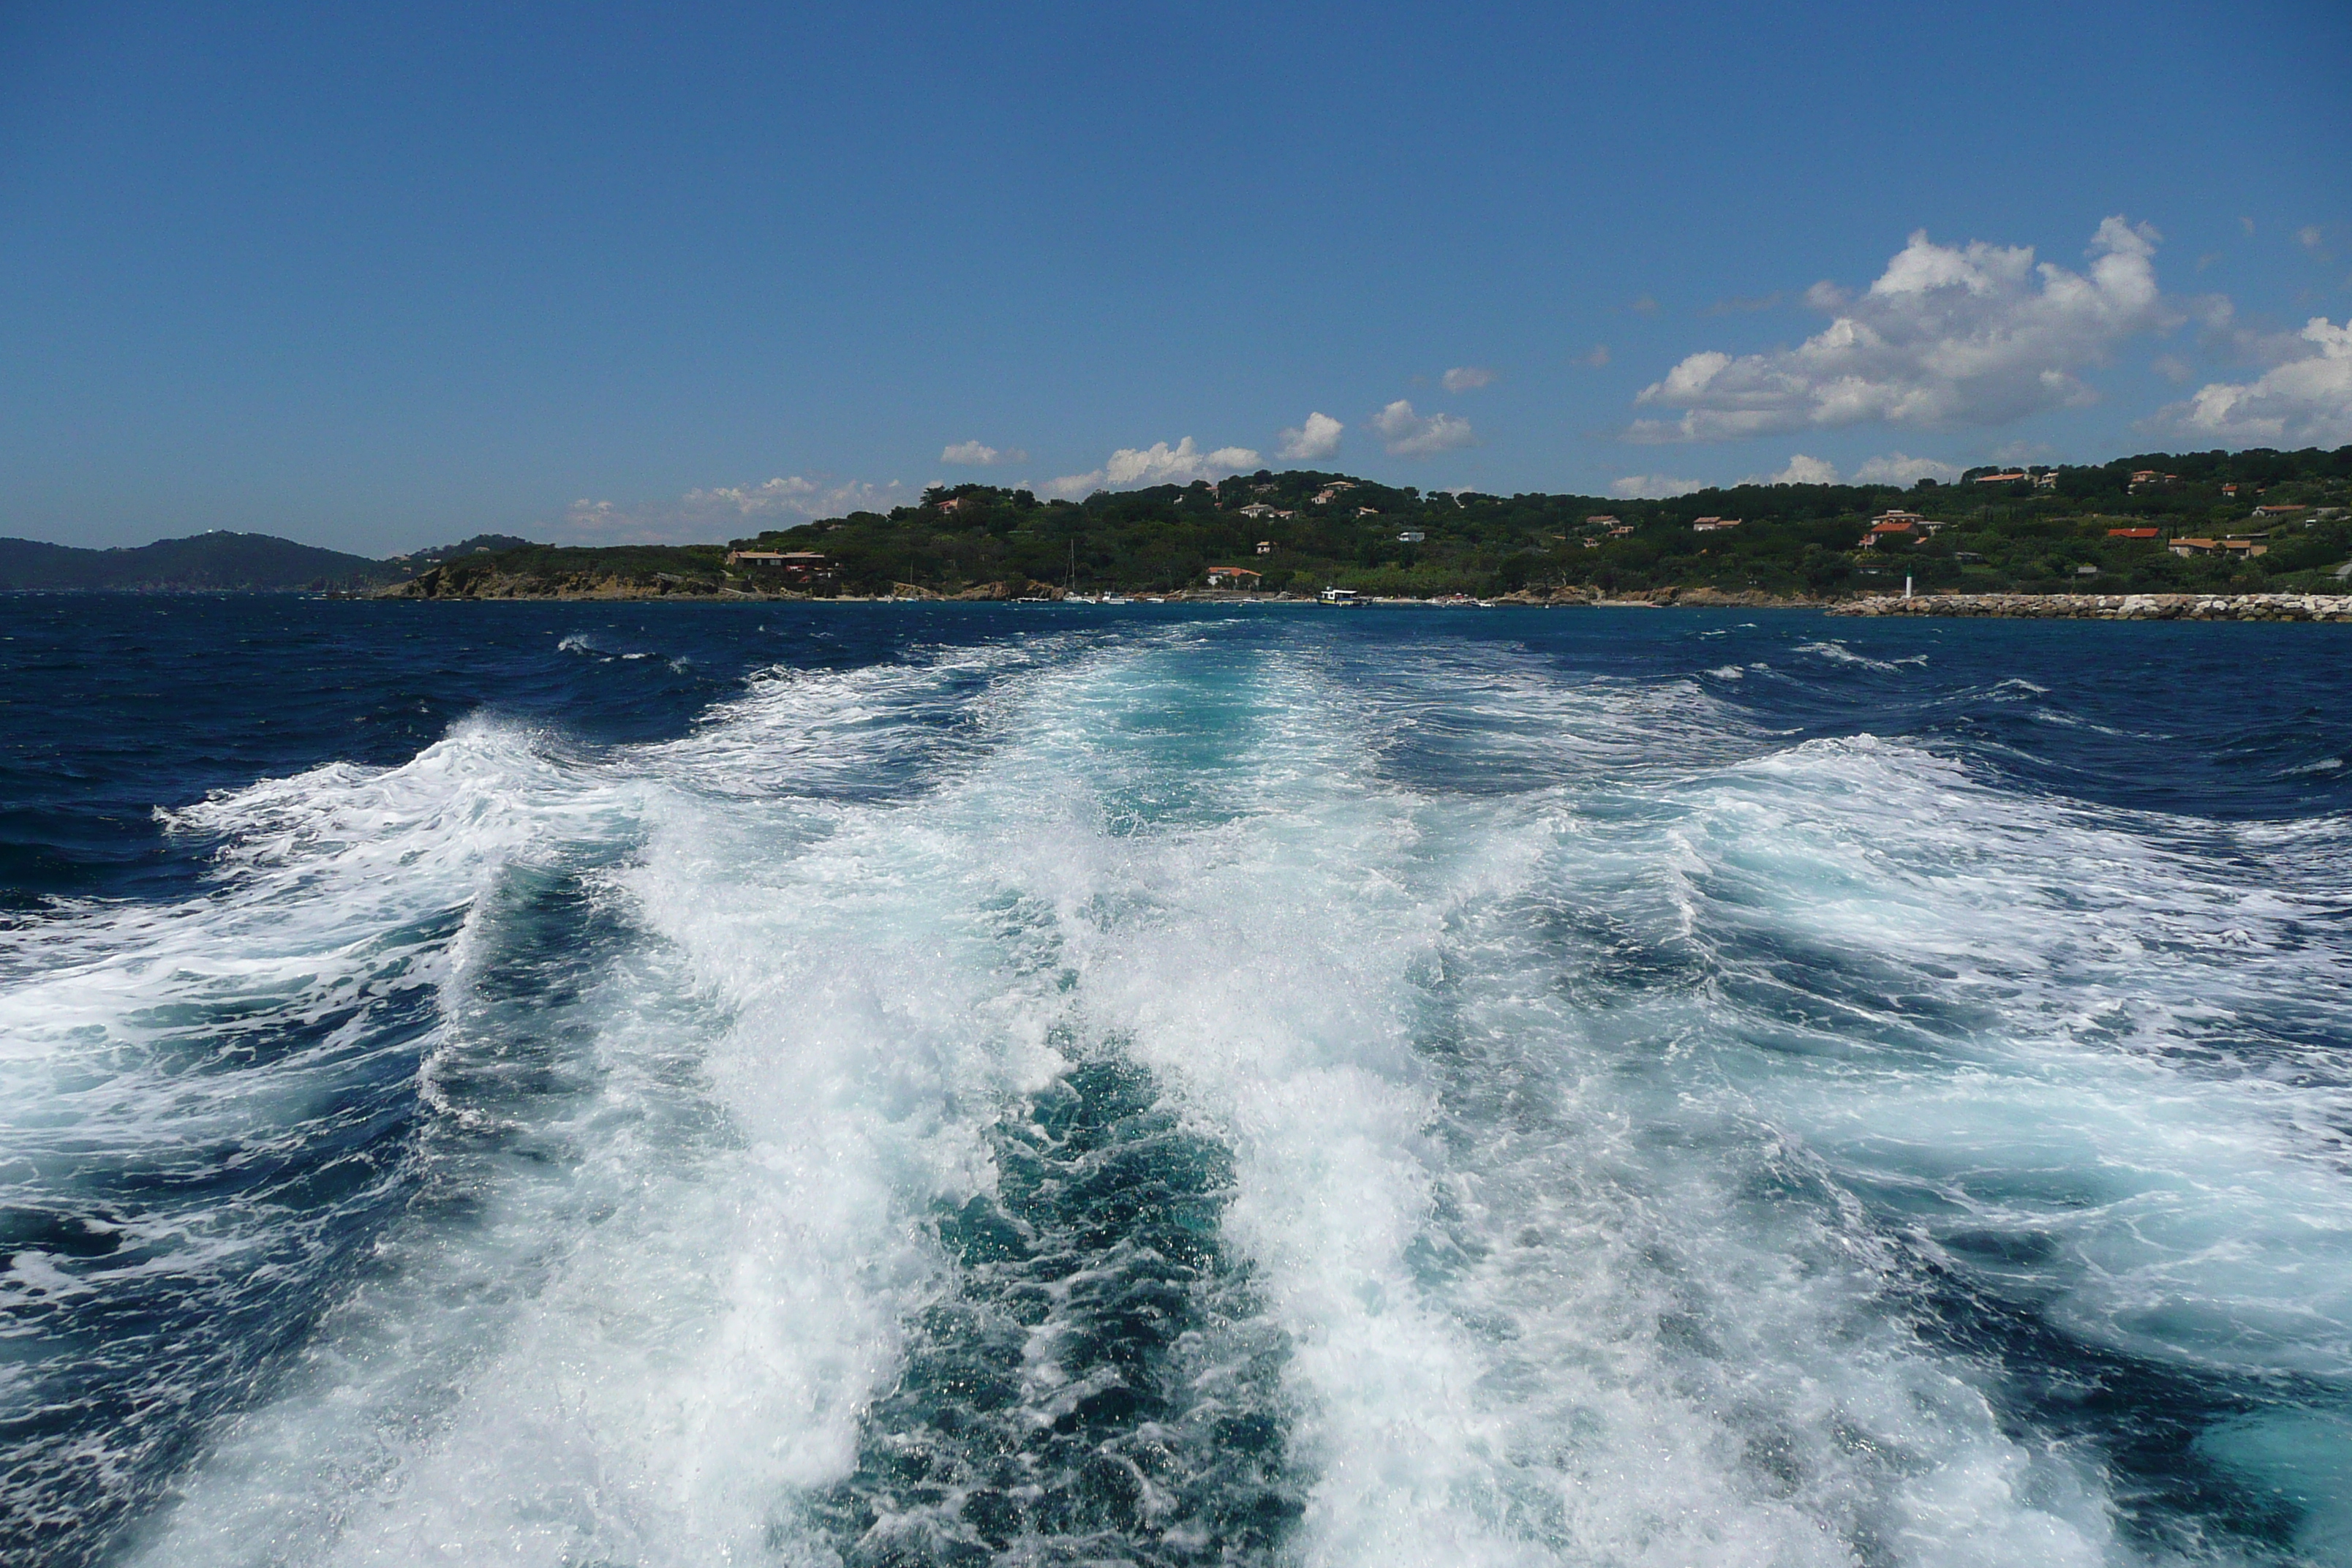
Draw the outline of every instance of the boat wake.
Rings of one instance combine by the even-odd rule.
[[[5,1087],[7,1552],[58,1563],[2069,1563],[2325,1561],[2352,1547],[2352,1188],[2346,1177],[2345,824],[2240,825],[2105,811],[2019,789],[1953,750],[1865,737],[1795,742],[1731,683],[1577,678],[1520,649],[1362,656],[1314,630],[1176,624],[829,673],[772,671],[676,741],[599,749],[479,719],[394,769],[331,766],[205,801],[174,824],[219,846],[213,887],[178,907],[88,906],[6,935]]]

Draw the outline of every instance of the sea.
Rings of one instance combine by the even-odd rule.
[[[2352,1556],[2352,627],[1840,619],[1803,611],[1150,605],[405,604],[257,596],[13,595],[0,597],[0,1552],[7,1564],[1528,1565],[2320,1564]]]

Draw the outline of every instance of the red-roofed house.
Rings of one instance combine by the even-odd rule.
[[[745,569],[751,574],[779,579],[790,585],[805,588],[831,584],[835,574],[829,557],[820,552],[731,550],[726,558],[727,564]]]

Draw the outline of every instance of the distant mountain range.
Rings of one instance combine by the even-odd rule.
[[[289,591],[365,588],[402,581],[425,569],[465,555],[511,550],[530,542],[516,536],[488,534],[382,562],[262,534],[215,531],[132,548],[89,549],[0,537],[0,590]]]
[[[0,539],[0,588],[60,590],[289,590],[356,587],[394,581],[410,574],[394,564],[261,534],[217,531],[131,548],[84,549],[16,539]]]

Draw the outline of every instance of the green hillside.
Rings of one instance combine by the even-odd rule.
[[[885,593],[897,582],[943,591],[1010,578],[1144,592],[1199,587],[1212,565],[1248,567],[1265,591],[1345,587],[1369,594],[1419,595],[1585,587],[1621,594],[1672,585],[1816,596],[1876,591],[1912,576],[1921,589],[2053,592],[2094,584],[2107,591],[2263,590],[2336,585],[2332,570],[2352,555],[2352,447],[2324,451],[2144,455],[2095,466],[2032,470],[2022,480],[1894,486],[1740,485],[1659,501],[1554,495],[1427,494],[1315,471],[1274,472],[1064,501],[977,484],[931,490],[920,505],[823,520],[736,542],[769,549],[823,551],[837,563],[840,592]],[[1860,549],[1873,518],[1894,508],[1915,512],[1936,527]],[[2262,550],[2180,557],[2173,541],[2266,532]],[[1706,518],[1738,519],[1736,528],[1695,528]],[[2262,507],[2298,507],[2293,515],[2257,517]],[[2155,537],[2119,537],[2115,531],[2150,529]]]
[[[2352,447],[2328,451],[2154,454],[1993,479],[1991,469],[1913,486],[1739,485],[1666,500],[1430,492],[1302,469],[1054,501],[984,484],[933,489],[919,504],[817,521],[732,542],[740,547],[823,552],[836,568],[827,592],[884,595],[901,584],[948,595],[1001,583],[1158,594],[1203,587],[1210,567],[1246,568],[1263,592],[1310,593],[1328,585],[1390,596],[1581,590],[1626,595],[1672,586],[1822,598],[1895,589],[1907,575],[1921,592],[2344,590],[2352,542]],[[22,589],[322,589],[413,582],[415,597],[523,596],[596,592],[712,595],[761,581],[725,564],[726,544],[553,546],[492,533],[381,563],[257,534],[219,531],[105,552],[0,539],[0,586]],[[1874,518],[1899,509],[1922,522],[1862,549]]]

